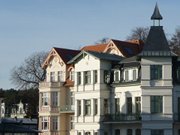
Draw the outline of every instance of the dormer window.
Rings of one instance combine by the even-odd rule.
[[[125,74],[124,78],[125,77],[124,79],[127,83],[129,80],[129,71],[127,70],[125,70]]]
[[[124,81],[127,82],[132,81],[136,81],[137,79],[137,73],[138,75],[137,71],[138,73],[137,68],[133,67],[135,68],[129,68],[124,70]]]
[[[137,79],[137,72],[134,68],[133,73],[133,81],[136,81]]]
[[[119,82],[120,80],[120,71],[119,70],[115,70],[114,73],[114,82]]]

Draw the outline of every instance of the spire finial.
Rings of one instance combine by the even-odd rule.
[[[153,24],[155,25],[155,20],[158,20],[159,22],[159,27],[160,25],[160,20],[164,19],[163,18],[160,13],[157,2],[156,3],[153,14],[152,13],[151,20],[153,20]]]

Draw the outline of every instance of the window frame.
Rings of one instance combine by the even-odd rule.
[[[81,72],[77,72],[77,85],[81,85],[82,81],[81,80]]]
[[[151,96],[150,99],[150,109],[152,114],[159,114],[163,113],[163,96]]]
[[[95,85],[98,81],[98,74],[97,70],[93,70],[93,80],[94,78],[93,82]]]
[[[49,117],[45,116],[41,117],[41,125],[42,127],[41,126],[42,130],[49,130]]]
[[[51,92],[51,98],[52,96],[51,101],[52,103],[50,104],[54,107],[57,107],[58,105],[58,92],[54,91],[55,92]]]
[[[58,121],[59,123],[58,116],[53,116],[52,119],[52,130],[56,131],[59,130],[59,124]]]
[[[132,101],[132,97],[128,97],[126,98],[127,106],[127,114],[132,114],[132,108],[133,106]]]
[[[86,116],[90,116],[91,114],[91,100],[89,99],[84,101],[85,107],[85,114]]]
[[[55,72],[53,71],[54,72],[50,72],[50,82],[55,82],[56,80],[55,76]]]
[[[150,80],[162,80],[162,74],[163,70],[162,72],[163,69],[162,65],[150,65]]]
[[[151,135],[164,135],[164,130],[162,129],[152,129],[151,131]]]
[[[91,84],[91,71],[84,71],[84,84]]]

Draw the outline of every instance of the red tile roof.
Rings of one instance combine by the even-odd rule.
[[[103,52],[106,48],[108,44],[99,44],[95,45],[92,45],[86,46],[80,49],[86,51],[90,51]]]
[[[65,63],[66,63],[79,53],[81,52],[78,50],[74,50],[62,48],[59,48],[53,47],[62,59]]]

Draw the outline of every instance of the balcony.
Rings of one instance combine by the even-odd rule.
[[[60,107],[60,112],[63,113],[74,113],[74,105],[65,105]]]
[[[58,88],[62,86],[63,86],[64,82],[41,82],[39,85],[40,89],[41,87],[52,88]]]
[[[49,106],[42,106],[39,108],[39,112],[44,113],[59,113],[59,107]]]
[[[139,114],[114,114],[110,115],[112,114],[107,114],[106,116],[105,114],[103,121],[107,123],[122,123],[127,122],[125,123],[130,122],[140,122],[141,120],[141,115]]]

